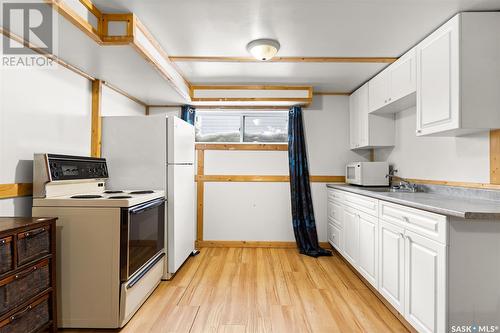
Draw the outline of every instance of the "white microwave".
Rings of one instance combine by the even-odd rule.
[[[385,177],[389,172],[389,166],[388,162],[354,162],[346,165],[346,183],[353,184],[361,186],[389,186],[389,177]]]

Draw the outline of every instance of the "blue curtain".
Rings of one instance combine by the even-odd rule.
[[[195,118],[196,112],[194,107],[189,105],[183,105],[181,109],[181,119],[193,125],[195,124]]]
[[[292,221],[295,237],[299,251],[303,254],[314,257],[323,256],[332,256],[331,251],[322,249],[319,245],[310,188],[308,164],[302,116],[302,110],[300,106],[293,106],[289,112],[288,135],[289,169],[290,177],[291,202],[292,212]]]

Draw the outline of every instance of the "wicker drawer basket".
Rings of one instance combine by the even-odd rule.
[[[24,302],[37,295],[50,287],[49,260],[44,260],[23,271],[8,277],[0,281],[0,315],[14,308]]]
[[[13,264],[12,237],[11,236],[0,239],[0,275],[12,270],[13,266]]]
[[[0,323],[0,333],[32,333],[36,332],[49,323],[50,317],[49,296],[46,295],[20,310],[15,313]]]
[[[50,253],[50,227],[42,227],[35,229],[29,230],[25,232],[19,233],[17,236],[18,264],[19,266],[34,260],[43,256]]]

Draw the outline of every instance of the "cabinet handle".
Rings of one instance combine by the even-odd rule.
[[[400,237],[404,239],[405,237],[403,233],[399,233]]]
[[[390,101],[391,101],[391,98],[387,99]]]
[[[406,236],[406,239],[410,242],[412,242],[412,239],[408,236]]]
[[[410,222],[408,217],[407,216],[403,216],[402,218],[405,222],[409,223]]]
[[[384,103],[387,103],[387,100],[385,100]]]
[[[416,130],[416,133],[421,133],[423,131],[419,130]]]

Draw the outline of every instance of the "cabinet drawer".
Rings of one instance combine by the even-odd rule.
[[[380,219],[390,222],[398,224],[409,230],[413,231],[421,235],[445,244],[447,243],[447,220],[446,216],[441,215],[391,203],[383,201],[380,201]]]
[[[338,190],[330,189],[329,187],[328,192],[328,201],[333,201],[341,204],[344,199],[344,194],[342,191]]]
[[[27,306],[21,309],[4,320],[0,324],[0,333],[19,333],[36,332],[44,326],[50,321],[50,315],[49,296],[45,295]]]
[[[0,281],[0,314],[11,310],[50,287],[49,260],[44,260],[22,271],[8,277]]]
[[[378,217],[378,200],[364,196],[348,193],[346,193],[345,196],[344,203],[350,206],[355,209],[365,213],[373,216]]]
[[[340,229],[335,225],[331,223],[329,223],[329,232],[328,236],[330,244],[338,251],[342,253],[343,252],[342,245],[342,239],[341,241],[342,234]]]
[[[329,201],[328,204],[328,220],[332,223],[336,224],[338,227],[342,228],[343,225],[342,220],[342,206],[338,203]]]
[[[22,265],[37,259],[49,253],[50,253],[50,226],[38,228],[17,234],[17,250],[18,266]]]
[[[11,236],[0,239],[0,275],[12,270],[13,266],[13,253],[12,248],[13,244],[12,240],[12,236]]]

